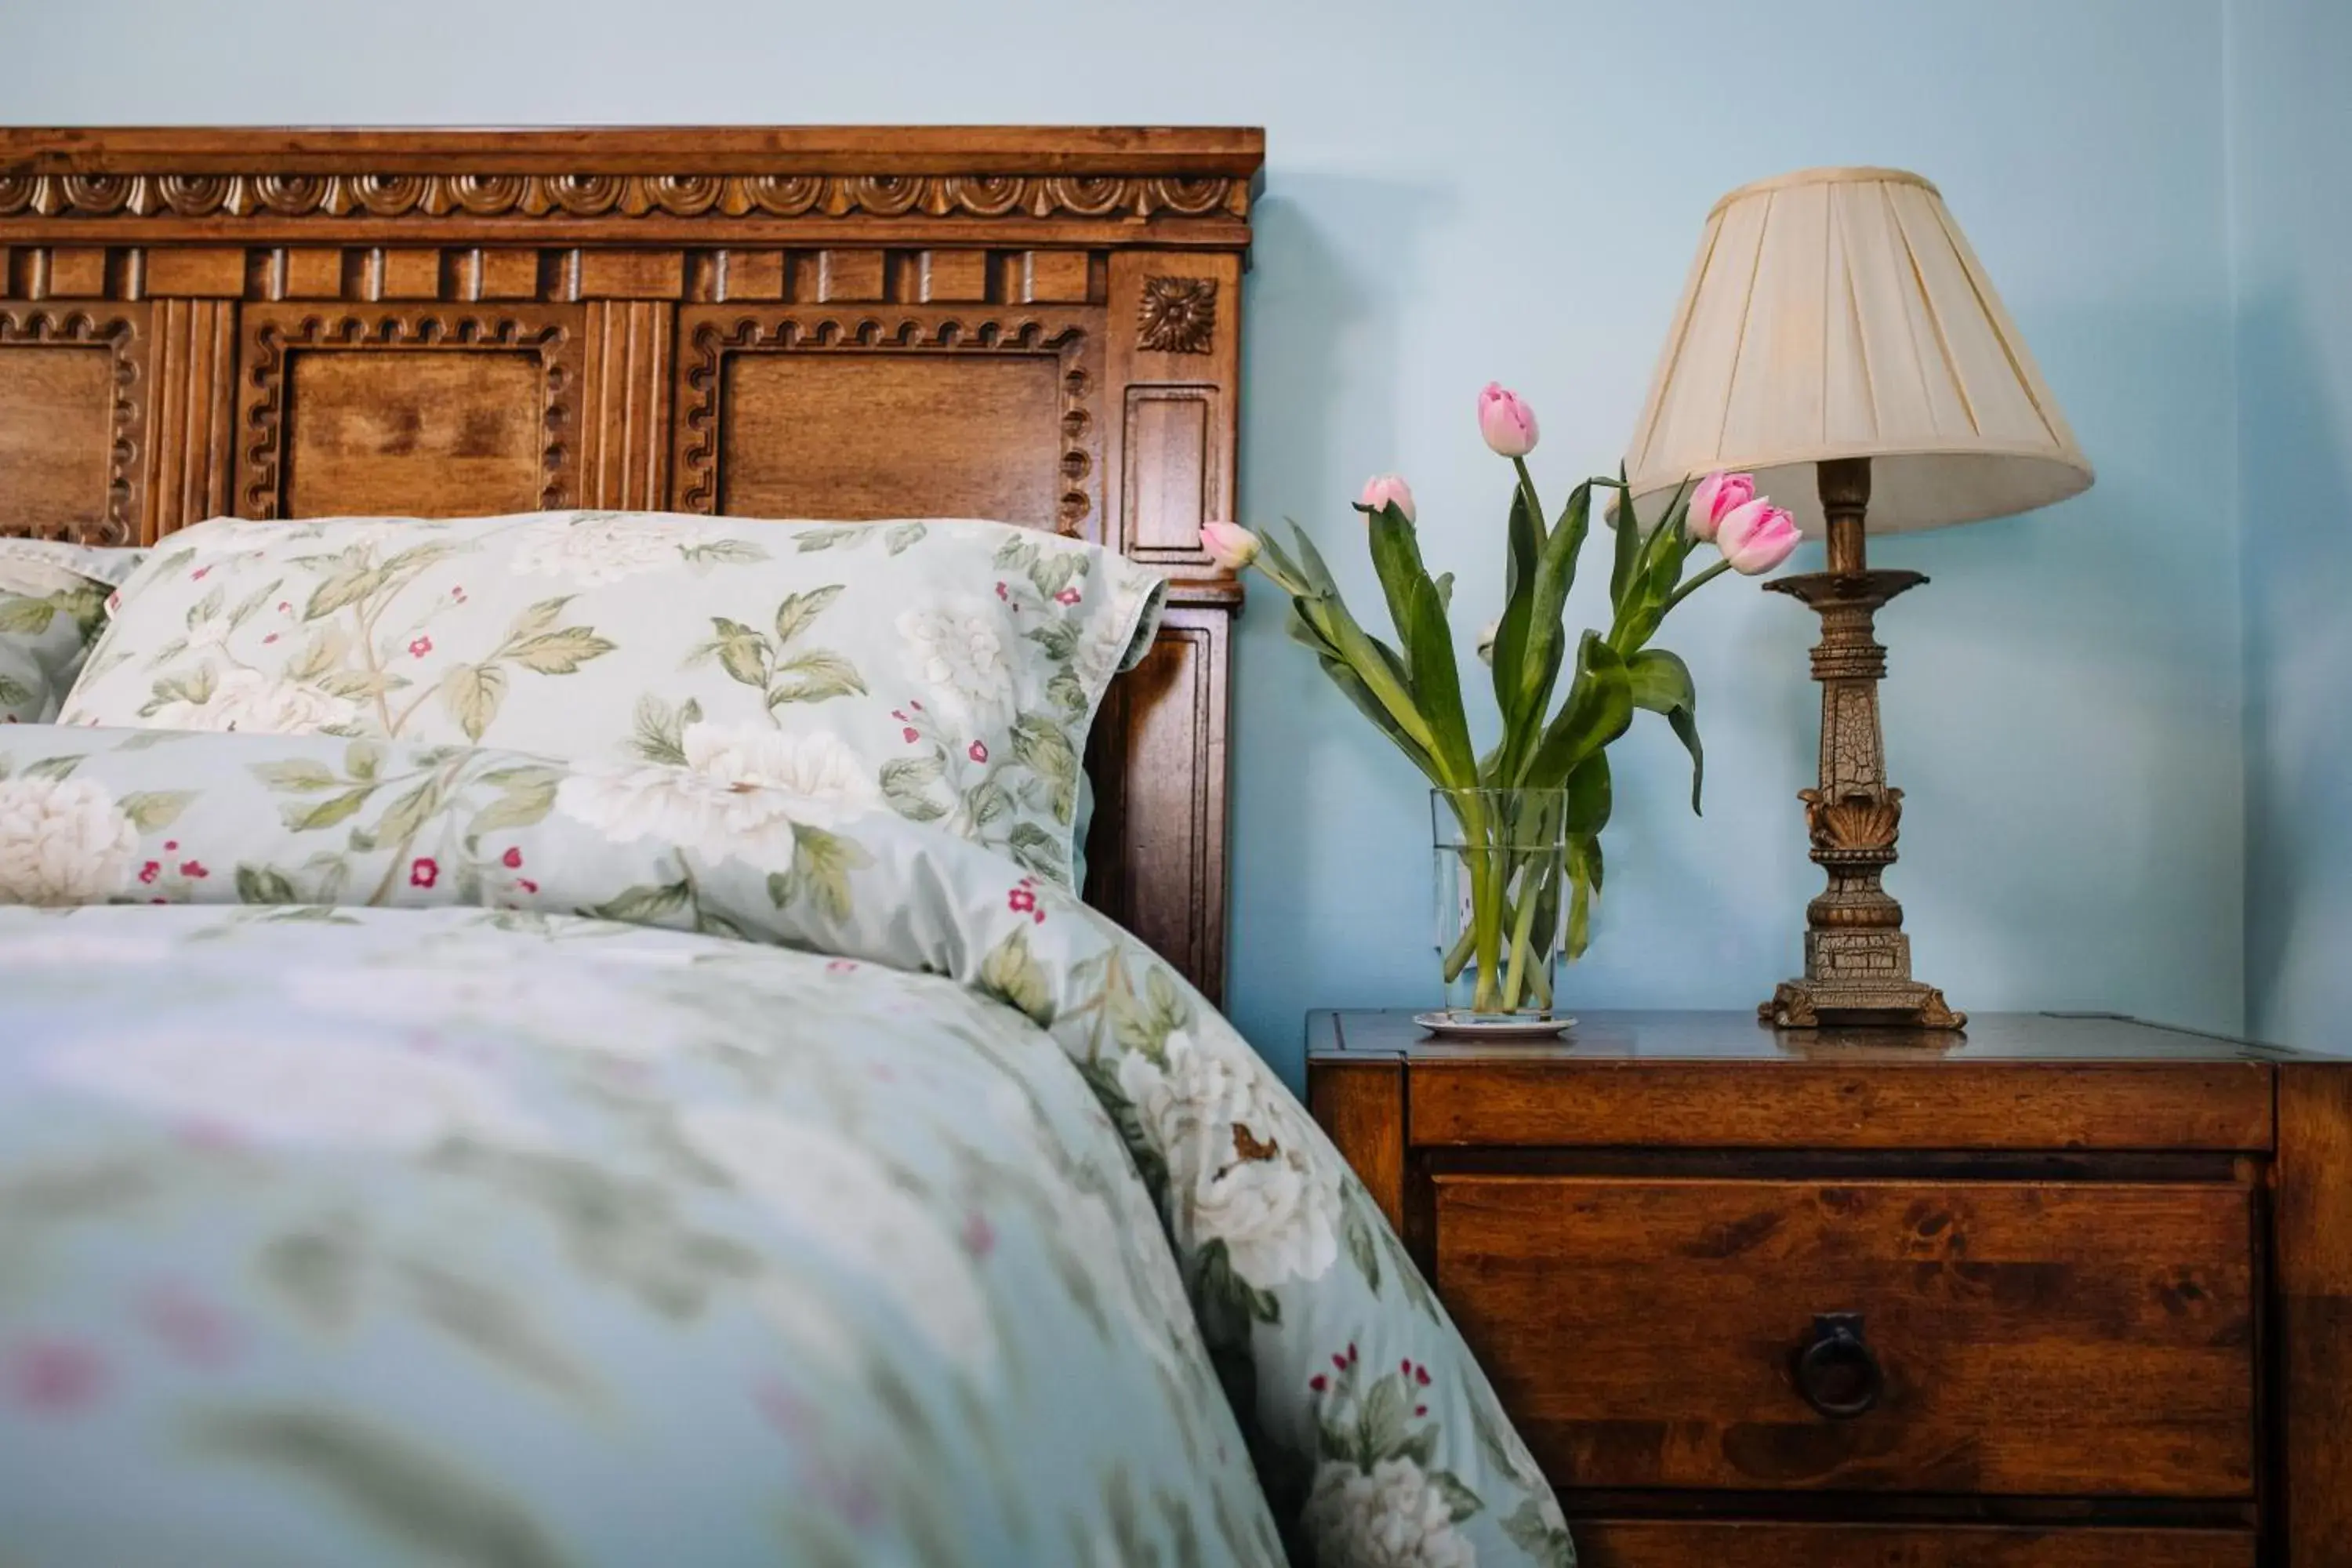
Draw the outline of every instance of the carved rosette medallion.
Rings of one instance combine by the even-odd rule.
[[[1139,315],[1137,347],[1147,352],[1202,354],[1211,353],[1214,339],[1217,284],[1214,279],[1153,275],[1145,279]]]

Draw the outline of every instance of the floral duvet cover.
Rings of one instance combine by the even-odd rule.
[[[1572,1563],[1558,1509],[1459,1339],[1331,1145],[1228,1025],[1144,947],[1064,891],[937,829],[674,767],[588,768],[499,750],[333,738],[19,727],[0,731],[0,1563],[14,1568],[322,1564],[1093,1564]]]

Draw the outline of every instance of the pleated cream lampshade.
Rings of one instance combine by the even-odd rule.
[[[1625,463],[1636,499],[1655,498],[1709,470],[1745,470],[1811,535],[1824,531],[1812,465],[1838,457],[1873,458],[1867,526],[1873,531],[1929,527],[2013,513],[2052,503],[2088,488],[2094,473],[1985,273],[1933,184],[1913,174],[1872,167],[1805,171],[1746,185],[1714,207]]]

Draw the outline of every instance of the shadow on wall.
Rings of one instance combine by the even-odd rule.
[[[1287,170],[1253,214],[1254,245],[1244,317],[1244,422],[1237,510],[1251,526],[1288,531],[1285,515],[1296,516],[1323,548],[1351,599],[1366,591],[1360,555],[1334,527],[1364,476],[1349,471],[1349,454],[1394,450],[1401,347],[1388,329],[1409,317],[1405,303],[1423,285],[1412,229],[1393,230],[1395,212],[1442,216],[1452,199],[1443,187]],[[1318,982],[1318,963],[1346,963],[1350,911],[1332,910],[1333,868],[1313,864],[1315,848],[1330,841],[1312,825],[1356,809],[1355,780],[1404,764],[1285,635],[1288,608],[1276,590],[1254,578],[1237,640],[1234,745],[1236,758],[1230,906],[1234,919],[1227,1008],[1243,1032],[1295,1088],[1303,1079],[1299,1017],[1289,1003],[1302,970]],[[1392,824],[1362,821],[1351,838],[1393,842]],[[1381,236],[1376,252],[1348,237]]]
[[[2330,381],[2307,312],[2295,300],[2273,294],[2249,301],[2240,320],[2242,516],[2245,531],[2249,785],[2246,827],[2249,872],[2246,952],[2250,1025],[2258,1035],[2305,1048],[2352,1054],[2352,731],[2345,694],[2352,686],[2352,564],[2345,553],[2343,497],[2352,493],[2352,458],[2343,447],[2352,412]]]

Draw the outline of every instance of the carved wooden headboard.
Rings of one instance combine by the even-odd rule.
[[[802,518],[986,515],[1107,543],[1170,574],[1172,605],[1151,656],[1115,688],[1089,752],[1098,800],[1087,893],[1219,997],[1223,972],[1228,633],[1240,589],[1197,552],[1197,525],[1232,511],[1237,418],[1240,282],[1264,147],[1257,130],[793,128],[467,132],[0,129],[0,531],[107,542],[145,542],[209,516],[447,515],[585,506]]]

